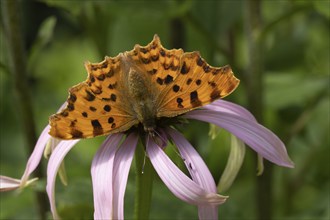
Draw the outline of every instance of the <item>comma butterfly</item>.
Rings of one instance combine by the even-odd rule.
[[[88,74],[87,80],[75,86],[70,89],[66,108],[50,117],[50,135],[62,139],[68,139],[87,138],[119,132],[123,132],[138,124],[142,124],[146,132],[153,132],[159,119],[165,117],[169,118],[177,116],[212,102],[229,94],[238,86],[239,80],[234,76],[230,66],[218,67],[213,67],[206,63],[198,52],[185,52],[181,49],[166,50],[161,44],[159,37],[155,35],[153,41],[144,47],[136,45],[133,50],[122,53],[115,57],[106,57],[101,63],[84,63]]]

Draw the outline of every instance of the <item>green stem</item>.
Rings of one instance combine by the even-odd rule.
[[[151,203],[152,191],[152,187],[154,176],[154,170],[149,158],[145,156],[145,152],[141,144],[137,146],[135,155],[136,169],[136,187],[135,208],[134,219],[149,219],[150,207]]]
[[[7,42],[10,62],[10,72],[13,78],[15,91],[18,99],[17,106],[24,131],[24,134],[29,154],[32,152],[37,139],[30,93],[30,87],[28,84],[28,79],[26,69],[26,60],[23,35],[22,31],[21,14],[21,1],[12,0],[1,1],[2,16],[4,27],[4,31]],[[39,219],[46,219],[46,214],[48,210],[48,200],[45,192],[36,192],[37,205],[39,209]],[[42,166],[39,166],[35,171],[36,176],[40,178],[44,178]]]
[[[263,86],[264,82],[263,59],[263,43],[261,37],[260,37],[263,30],[262,19],[262,13],[261,0],[248,0],[245,7],[246,13],[246,33],[248,49],[248,67],[245,78],[246,78],[248,101],[249,108],[260,123],[263,123],[263,115],[264,105],[263,101],[264,97],[264,90]],[[258,176],[256,180],[256,191],[257,219],[262,220],[266,219],[271,220],[272,218],[272,208],[273,202],[272,185],[273,175],[272,177],[273,166],[268,162],[264,160],[264,167],[265,171],[262,176]]]

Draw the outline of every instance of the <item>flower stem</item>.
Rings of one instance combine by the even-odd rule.
[[[263,58],[264,53],[263,48],[264,43],[261,35],[264,29],[264,26],[262,22],[262,0],[249,0],[244,2],[247,4],[245,8],[246,16],[245,20],[248,55],[248,68],[246,72],[246,80],[248,104],[249,108],[259,123],[263,123],[264,101],[264,81]],[[273,193],[272,195],[273,166],[268,162],[264,160],[265,171],[262,176],[258,176],[256,180],[256,191],[257,219],[261,220],[266,219],[271,220],[273,215]]]
[[[2,16],[4,28],[4,32],[6,37],[9,60],[10,60],[10,72],[13,79],[14,86],[17,97],[17,110],[19,110],[20,119],[22,123],[26,143],[29,153],[33,151],[37,138],[31,99],[30,92],[31,85],[28,84],[28,76],[26,68],[26,63],[25,44],[22,31],[22,18],[20,17],[22,14],[22,2],[17,0],[0,1],[2,12]],[[48,200],[45,192],[36,192],[36,201],[39,211],[39,219],[46,219],[46,214],[48,210]],[[44,176],[42,166],[39,166],[35,171],[36,176],[42,179]],[[3,46],[2,42],[1,46]]]
[[[146,157],[145,152],[141,144],[137,146],[135,155],[136,169],[136,187],[135,206],[134,219],[149,219],[149,215],[151,202],[152,192],[152,187],[154,175],[154,170],[152,165],[148,157]]]

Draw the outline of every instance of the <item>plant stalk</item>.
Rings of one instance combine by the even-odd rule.
[[[26,58],[21,20],[21,2],[16,0],[5,0],[1,2],[2,13],[4,28],[5,38],[7,41],[7,46],[9,54],[10,64],[10,72],[13,78],[15,92],[18,100],[17,103],[17,109],[21,110],[16,114],[20,114],[28,153],[32,153],[35,144],[37,140],[35,125],[29,86],[28,83],[28,79],[26,69]],[[39,219],[46,219],[46,215],[49,206],[47,197],[45,192],[36,192],[36,198],[39,211]],[[36,176],[40,178],[44,177],[41,165],[35,171]]]
[[[143,219],[149,219],[150,207],[151,206],[152,190],[154,175],[155,172],[150,160],[146,155],[143,147],[140,143],[137,147],[135,154],[136,172],[136,190],[134,219],[138,220]]]
[[[260,123],[263,123],[264,97],[264,93],[263,58],[262,60],[263,52],[263,42],[261,36],[263,30],[261,8],[261,0],[247,0],[245,6],[246,24],[245,22],[246,30],[246,34],[248,49],[248,66],[245,77],[247,86],[248,107],[253,114]],[[272,203],[273,199],[272,190],[272,173],[273,167],[268,161],[264,161],[265,171],[263,175],[257,177],[256,182],[256,195],[257,219],[262,220],[266,219],[271,220],[272,218]]]

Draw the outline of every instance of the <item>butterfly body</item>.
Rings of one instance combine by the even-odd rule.
[[[143,73],[138,70],[131,68],[128,74],[128,86],[129,96],[131,99],[132,110],[134,111],[134,115],[138,121],[142,124],[146,132],[152,132],[156,127],[156,105],[155,105],[157,97],[153,91],[151,83],[148,79]]]
[[[155,35],[153,41],[144,47],[136,45],[133,50],[122,53],[115,57],[106,57],[101,63],[86,63],[85,67],[88,73],[88,79],[70,89],[66,107],[58,113],[51,116],[50,121],[51,128],[49,133],[55,138],[66,139],[87,138],[119,132],[124,132],[140,123],[144,129],[147,133],[153,133],[157,126],[158,121],[162,118],[171,118],[205,105],[230,94],[238,86],[239,80],[234,76],[230,66],[218,67],[212,67],[203,60],[198,52],[184,53],[182,49],[167,50],[161,45],[159,37]]]

